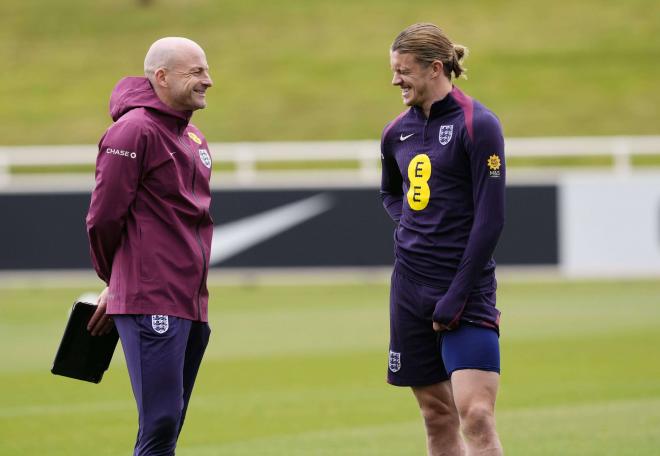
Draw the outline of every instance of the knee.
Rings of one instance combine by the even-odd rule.
[[[165,442],[176,438],[178,433],[178,429],[180,414],[174,413],[165,413],[153,418],[150,425],[145,426],[144,432],[148,435],[150,439],[154,439]]]
[[[434,401],[420,406],[421,413],[427,428],[431,428],[441,430],[458,430],[459,425],[455,410],[452,409],[449,404],[446,404],[441,401]]]
[[[483,404],[474,404],[460,411],[461,429],[465,437],[470,440],[487,441],[491,439],[495,434],[495,425],[494,414],[492,408]]]

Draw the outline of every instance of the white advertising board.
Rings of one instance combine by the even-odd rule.
[[[625,177],[612,174],[596,175],[577,175],[565,176],[559,186],[560,266],[564,275],[569,277],[602,276],[660,276],[660,173],[647,174],[634,174]]]

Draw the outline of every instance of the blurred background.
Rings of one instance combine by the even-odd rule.
[[[495,256],[499,269],[503,372],[497,422],[508,455],[657,455],[660,447],[660,147],[660,3],[652,0],[522,1],[348,1],[74,0],[3,0],[0,11],[0,309],[0,455],[130,454],[137,419],[120,348],[101,385],[88,385],[48,373],[71,303],[83,293],[98,293],[102,285],[91,270],[84,221],[93,182],[95,145],[110,123],[108,100],[115,83],[126,75],[141,75],[143,58],[151,43],[162,36],[186,36],[205,48],[215,86],[208,91],[208,107],[192,118],[212,144],[215,235],[210,281],[212,338],[177,455],[417,455],[425,452],[422,425],[411,393],[385,385],[388,331],[388,277],[392,261],[392,225],[379,204],[379,140],[383,126],[403,110],[398,89],[391,87],[388,48],[398,31],[415,22],[435,22],[456,42],[469,47],[467,79],[455,84],[498,114],[505,132],[508,171],[507,224]]]
[[[3,144],[94,144],[108,124],[107,102],[113,85],[124,75],[141,75],[144,55],[152,42],[163,36],[188,36],[204,46],[216,85],[209,93],[209,109],[196,115],[195,120],[211,141],[347,140],[377,138],[385,122],[401,111],[400,100],[390,82],[388,47],[398,32],[415,21],[428,21],[441,25],[452,39],[469,47],[468,80],[460,82],[463,88],[498,113],[509,136],[657,134],[658,76],[658,4],[649,0],[611,1],[599,0],[546,2],[477,0],[455,3],[422,0],[413,3],[397,1],[290,1],[118,0],[79,1],[5,0],[0,7],[2,22],[0,56],[5,67],[0,78],[0,135]]]

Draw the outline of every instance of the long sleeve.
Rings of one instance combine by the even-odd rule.
[[[138,125],[120,121],[112,126],[101,140],[96,164],[95,187],[92,194],[90,206],[86,219],[86,223],[92,261],[98,276],[107,283],[110,279],[113,259],[122,239],[129,210],[134,201],[139,184],[146,143],[146,137]]]
[[[396,161],[393,156],[392,151],[387,147],[386,132],[381,141],[381,156],[382,172],[380,194],[384,208],[393,221],[398,223],[401,217],[403,200],[402,177]]]
[[[466,247],[456,273],[446,294],[437,304],[432,319],[450,329],[457,325],[474,286],[491,258],[504,225],[505,184],[504,142],[499,121],[492,113],[484,113],[474,119],[474,138],[468,150],[473,190],[473,200],[474,212],[473,223]]]

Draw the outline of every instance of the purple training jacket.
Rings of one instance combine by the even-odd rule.
[[[496,291],[494,251],[504,224],[506,166],[503,134],[499,119],[482,104],[454,87],[448,95],[432,104],[428,119],[419,107],[412,107],[402,113],[384,129],[381,142],[382,160],[381,194],[386,211],[398,224],[395,231],[395,271],[423,285],[447,290],[436,305],[433,320],[452,329],[461,321],[498,329],[500,314],[494,302],[475,295]]]
[[[86,221],[92,260],[99,277],[109,285],[107,314],[149,314],[170,315],[192,320],[207,321],[208,293],[206,283],[213,226],[209,212],[211,161],[208,145],[200,131],[189,122],[192,111],[181,112],[171,109],[159,99],[146,78],[130,77],[121,80],[114,89],[110,101],[110,113],[115,122],[101,138],[96,166],[96,183]]]

